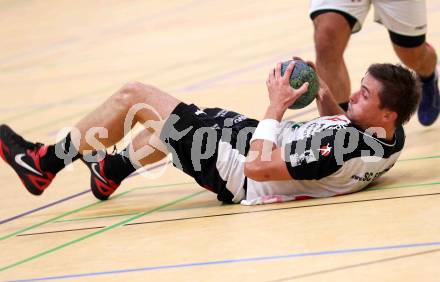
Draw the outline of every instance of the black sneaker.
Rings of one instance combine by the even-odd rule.
[[[90,170],[91,174],[91,189],[94,196],[98,199],[103,200],[107,200],[116,190],[120,185],[120,181],[119,183],[111,179],[105,173],[106,159],[107,155],[105,158],[98,162],[88,162],[82,158],[82,160],[87,166]]]
[[[440,111],[440,95],[438,85],[438,74],[436,70],[434,79],[430,81],[423,83],[422,96],[421,102],[420,102],[418,110],[418,118],[421,124],[425,126],[428,126],[434,123],[438,116]]]
[[[40,166],[40,160],[47,152],[48,147],[40,143],[32,143],[25,140],[6,125],[0,125],[0,157],[4,160],[13,168],[28,191],[35,195],[41,195],[45,189],[49,186],[55,176],[55,174],[42,170]]]

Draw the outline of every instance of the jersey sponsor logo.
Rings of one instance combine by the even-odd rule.
[[[211,128],[216,130],[220,130],[221,128],[217,123],[213,125],[212,124]]]
[[[24,162],[22,158],[26,155],[24,154],[17,154],[15,157],[15,162],[20,166],[31,172],[40,176],[43,176],[42,173],[41,173],[35,169],[25,162]]]
[[[329,126],[323,123],[311,123],[313,124],[309,124],[304,128],[304,132],[303,133],[305,137],[307,137],[315,135],[317,133],[321,132]]]
[[[322,147],[319,149],[321,155],[324,156],[329,156],[331,152],[332,148],[333,147],[329,146],[329,144],[328,144],[324,146],[320,146]]]
[[[226,115],[230,112],[227,110],[223,109],[217,113],[214,117],[215,118],[222,117],[226,117]]]
[[[350,122],[350,120],[344,115],[340,115],[338,116],[328,117],[322,118],[318,118],[306,123],[299,128],[298,134],[303,137],[306,138],[314,135],[327,129],[345,129]]]
[[[334,129],[339,130],[347,128],[347,124],[338,124],[340,125],[335,125],[327,127],[326,129]]]
[[[238,115],[234,117],[233,120],[233,125],[234,125],[243,121],[247,119],[247,117],[243,115]]]
[[[312,150],[307,150],[300,154],[297,153],[290,155],[290,160],[292,167],[298,166],[305,162],[308,163],[314,162],[318,160],[317,159],[314,154]]]
[[[203,114],[206,115],[206,114],[203,110],[199,109],[195,112],[195,116],[196,114],[198,116]]]
[[[371,182],[378,178],[391,169],[394,164],[379,172],[365,172],[363,176],[354,175],[353,174],[351,178],[358,181],[367,182]]]
[[[340,121],[341,122],[348,123],[351,121],[344,115],[338,115],[340,116],[329,117],[331,118],[326,118],[326,120],[336,122]]]
[[[295,123],[290,127],[294,130],[295,130],[299,128],[304,125],[304,122],[297,122],[299,123]]]
[[[363,176],[354,175],[353,174],[351,178],[357,180],[357,181],[366,182],[370,182],[374,180],[374,179],[378,177],[379,176],[375,176],[375,175],[380,173],[376,173],[376,174],[372,172],[365,172]]]

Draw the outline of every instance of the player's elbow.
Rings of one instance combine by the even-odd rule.
[[[253,180],[258,181],[266,181],[270,180],[268,173],[267,167],[262,164],[262,162],[254,161],[252,162],[246,162],[244,168],[244,172],[245,176]]]

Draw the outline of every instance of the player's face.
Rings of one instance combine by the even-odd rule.
[[[362,80],[360,89],[354,93],[350,96],[350,100],[347,112],[347,116],[351,121],[360,126],[364,128],[375,127],[380,127],[383,123],[383,115],[386,110],[384,109],[380,109],[380,102],[378,94],[382,87],[381,83],[368,73],[367,73]]]

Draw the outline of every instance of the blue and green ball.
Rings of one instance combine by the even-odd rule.
[[[298,109],[303,108],[310,104],[315,98],[319,89],[319,80],[317,75],[315,71],[308,64],[301,60],[290,60],[282,63],[281,72],[282,77],[290,63],[295,62],[295,66],[290,79],[290,83],[291,87],[297,89],[301,87],[304,82],[309,82],[308,91],[300,96],[288,109]]]

